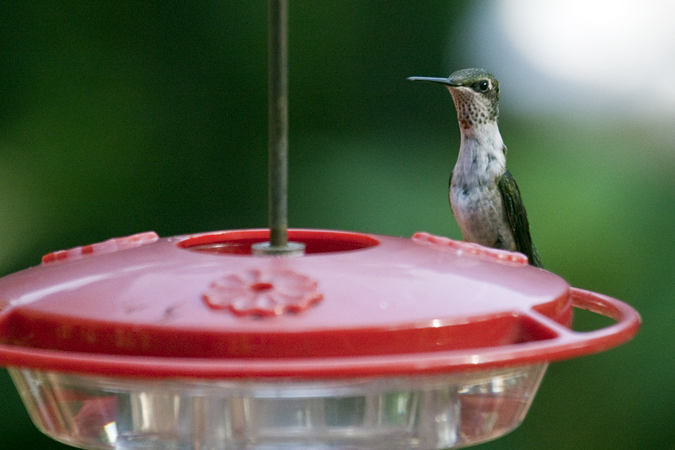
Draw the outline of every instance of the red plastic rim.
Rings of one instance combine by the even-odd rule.
[[[226,358],[222,359],[202,358],[172,358],[114,355],[53,351],[0,345],[0,362],[16,367],[28,367],[61,372],[72,372],[131,377],[247,378],[270,377],[298,377],[307,379],[376,376],[422,375],[487,369],[545,363],[588,355],[606,350],[625,343],[634,337],[641,325],[640,315],[627,304],[600,294],[572,288],[573,301],[576,307],[604,314],[619,321],[606,328],[589,332],[575,332],[544,316],[532,311],[531,318],[541,326],[547,326],[553,336],[549,339],[514,344],[495,348],[474,349],[471,353],[460,351],[372,356],[313,358]]]

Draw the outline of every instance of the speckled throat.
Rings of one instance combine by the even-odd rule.
[[[461,128],[466,129],[497,120],[499,112],[498,103],[498,96],[492,99],[478,94],[471,89],[466,87],[457,87],[447,86],[450,92],[456,107],[458,120]]]

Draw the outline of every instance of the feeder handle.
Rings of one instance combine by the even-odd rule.
[[[611,297],[582,289],[571,287],[570,292],[572,304],[575,308],[587,310],[615,320],[617,322],[606,327],[591,331],[574,331],[535,311],[531,311],[527,314],[541,324],[553,329],[558,336],[549,340],[540,341],[540,350],[548,348],[546,352],[551,361],[582,356],[603,351],[629,341],[637,332],[641,325],[641,319],[637,311],[627,304]]]
[[[618,323],[611,326],[616,326],[622,324],[627,326],[636,322],[639,327],[640,316],[632,307],[622,302],[607,296],[582,289],[572,287],[570,290],[573,307],[586,310],[608,317],[617,321]]]

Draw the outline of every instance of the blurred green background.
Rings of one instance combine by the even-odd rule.
[[[460,135],[450,97],[441,87],[405,81],[411,75],[446,76],[455,69],[481,65],[503,78],[500,126],[509,150],[509,168],[517,179],[527,205],[532,232],[547,269],[564,277],[572,285],[611,295],[632,304],[643,315],[643,328],[632,342],[602,354],[552,364],[523,426],[480,449],[675,449],[674,238],[675,207],[675,114],[668,112],[668,97],[658,108],[642,101],[642,113],[623,99],[642,100],[641,93],[664,93],[673,75],[657,70],[631,92],[615,92],[615,104],[596,99],[599,89],[536,73],[536,61],[514,58],[490,59],[506,42],[480,15],[504,7],[509,2],[431,2],[342,0],[335,2],[296,1],[290,4],[290,222],[292,226],[353,230],[408,237],[418,229],[460,239],[447,202],[447,178],[456,158]],[[166,236],[199,231],[266,226],[267,214],[266,155],[267,135],[267,4],[263,1],[196,1],[181,3],[150,1],[81,2],[57,0],[5,1],[0,4],[0,273],[5,274],[37,264],[44,253],[147,230]],[[69,449],[41,435],[32,425],[5,370],[1,370],[0,447],[16,449]],[[600,322],[580,314],[580,326],[591,327]],[[528,92],[540,100],[539,106],[520,101]]]

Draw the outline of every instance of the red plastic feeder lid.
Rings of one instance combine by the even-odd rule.
[[[417,232],[411,239],[324,230],[289,230],[289,239],[306,243],[306,255],[292,258],[250,256],[250,244],[268,240],[268,230],[240,230],[164,238],[150,232],[45,255],[42,265],[0,278],[0,354],[0,364],[49,370],[141,377],[296,377],[307,378],[445,373],[552,361],[598,352],[630,340],[640,327],[640,317],[631,307],[615,299],[569,287],[561,277],[528,265],[524,255],[498,251]],[[573,305],[613,317],[618,322],[600,330],[582,333],[570,330]]]

